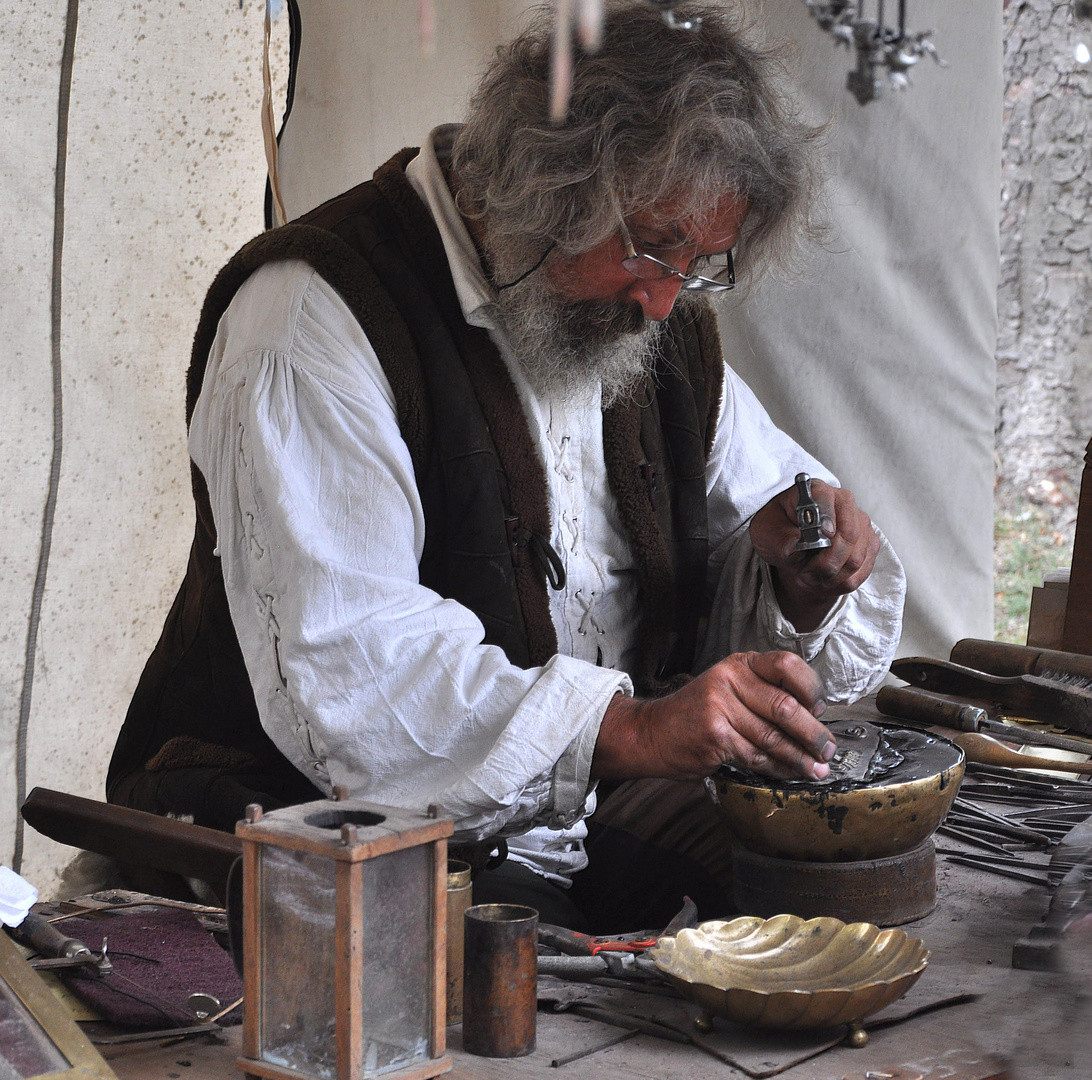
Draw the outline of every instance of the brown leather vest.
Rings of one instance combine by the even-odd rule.
[[[486,629],[486,642],[499,645],[518,666],[543,665],[557,649],[541,552],[549,537],[546,479],[506,366],[488,334],[463,320],[438,230],[403,173],[415,150],[403,150],[377,171],[374,178],[287,226],[265,233],[244,247],[220,273],[210,289],[197,332],[187,387],[187,422],[193,411],[218,321],[242,283],[265,261],[305,259],[340,293],[375,348],[395,394],[400,429],[411,453],[425,514],[426,543],[420,566],[421,583],[475,611]],[[708,546],[704,472],[724,376],[714,317],[705,307],[671,316],[656,370],[636,396],[603,412],[606,475],[632,548],[640,585],[639,665],[632,674],[640,692],[655,693],[689,668],[706,606],[704,591]],[[132,702],[110,768],[108,792],[134,770],[169,772],[211,765],[218,752],[233,775],[259,779],[266,808],[315,796],[313,787],[285,761],[262,730],[227,606],[204,478],[193,468],[197,527],[185,580]],[[206,800],[194,814],[206,823],[232,827],[212,818],[235,813],[235,806],[209,808]]]

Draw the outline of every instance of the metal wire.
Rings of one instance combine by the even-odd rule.
[[[52,409],[52,450],[37,566],[30,607],[16,741],[15,772],[16,787],[15,832],[12,867],[17,873],[21,870],[25,826],[19,812],[26,795],[27,777],[27,745],[40,617],[47,575],[58,495],[63,445],[62,351],[61,347],[62,279],[67,151],[72,78],[79,11],[79,0],[68,0],[59,84],[54,197],[54,220],[51,279],[50,335],[51,339]]]

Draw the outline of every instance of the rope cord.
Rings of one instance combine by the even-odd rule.
[[[275,127],[272,98],[272,86],[270,57],[271,45],[272,0],[266,0],[264,22],[262,66],[263,98],[262,102],[261,121],[267,166],[269,190],[272,200],[273,226],[285,225],[287,218],[281,191],[279,172],[279,147]]]
[[[20,873],[23,853],[24,823],[19,811],[26,795],[27,777],[27,746],[38,636],[58,495],[63,445],[62,355],[61,349],[62,278],[67,150],[72,78],[80,0],[68,0],[60,75],[54,196],[54,221],[52,255],[50,316],[52,394],[52,450],[36,574],[31,598],[16,743],[15,775],[16,785],[15,839],[11,869]]]

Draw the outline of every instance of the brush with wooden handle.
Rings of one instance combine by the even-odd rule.
[[[1033,675],[1051,678],[1068,677],[1076,685],[1092,686],[1092,655],[1088,655],[981,639],[965,638],[956,642],[951,651],[950,662],[998,676],[1009,677],[1023,675]]]
[[[1092,690],[1082,685],[1030,674],[1007,677],[997,676],[952,663],[925,657],[897,658],[890,666],[891,673],[916,687],[942,694],[970,698],[981,704],[994,707],[1016,716],[1048,722],[1086,735],[1092,735]]]
[[[985,765],[998,766],[1007,768],[1064,771],[1088,775],[1092,774],[1092,762],[1079,763],[1061,759],[1033,757],[1019,753],[1008,748],[990,736],[977,733],[962,733],[954,737],[952,741],[962,748],[969,762]]]

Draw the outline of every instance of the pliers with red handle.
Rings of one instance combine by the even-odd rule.
[[[550,924],[538,924],[538,943],[565,955],[578,956],[595,956],[602,952],[641,953],[655,945],[660,934],[649,931],[613,936],[595,937]]]

